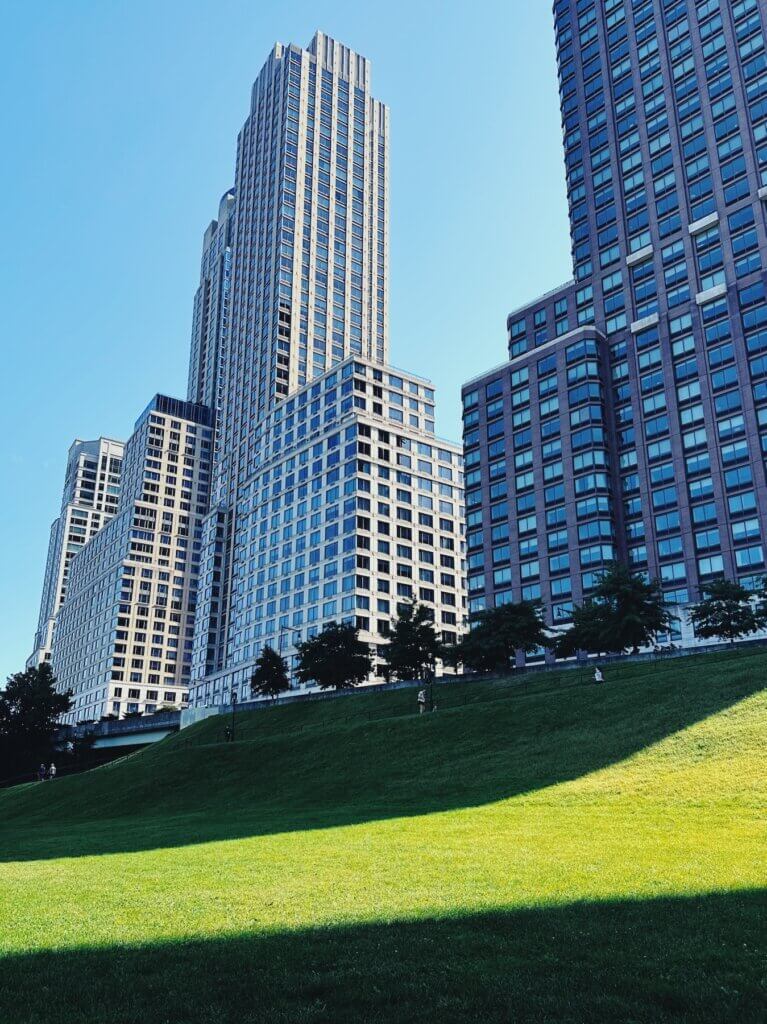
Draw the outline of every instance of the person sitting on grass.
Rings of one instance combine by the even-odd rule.
[[[595,684],[602,684],[604,681],[604,677],[602,672],[599,666],[595,666],[594,679]]]

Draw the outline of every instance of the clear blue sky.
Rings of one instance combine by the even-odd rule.
[[[437,387],[439,433],[459,438],[459,387],[464,380],[504,360],[506,312],[569,278],[570,269],[551,10],[548,0],[359,3],[261,0],[42,0],[36,5],[6,4],[2,22],[7,45],[0,68],[0,130],[5,152],[0,167],[0,209],[5,242],[0,294],[3,381],[0,526],[0,679],[23,667],[35,630],[50,523],[58,512],[67,448],[74,437],[127,437],[138,414],[155,391],[184,396],[192,299],[198,276],[201,237],[224,189],[232,184],[236,136],[247,113],[250,86],[275,40],[306,45],[318,27],[372,59],[374,94],[391,107],[391,362],[432,377]]]

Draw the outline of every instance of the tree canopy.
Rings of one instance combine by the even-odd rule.
[[[412,601],[398,607],[398,616],[393,625],[386,654],[386,658],[389,675],[401,680],[426,678],[434,668],[435,662],[442,652],[442,643],[433,623],[432,612],[425,606]]]
[[[286,662],[270,645],[265,645],[256,663],[255,669],[250,681],[250,686],[252,693],[262,696],[275,697],[289,689],[289,680]]]
[[[476,671],[501,671],[509,668],[513,663],[517,651],[529,653],[549,643],[542,617],[544,609],[538,601],[521,601],[516,603],[510,603],[481,612],[476,618],[469,633],[461,640],[453,657],[463,662],[465,666]]]
[[[296,677],[303,682],[315,682],[320,688],[327,689],[331,688],[340,689],[351,688],[363,682],[372,670],[372,657],[368,646],[358,639],[358,631],[352,623],[328,623],[319,634],[297,645],[298,657]]]
[[[763,606],[755,604],[752,600],[753,595],[739,583],[723,579],[717,579],[701,586],[702,600],[691,608],[690,616],[697,636],[704,638],[720,638],[732,642],[736,639],[756,632],[767,623],[767,615]]]
[[[668,628],[673,619],[667,609],[660,584],[657,579],[648,581],[641,573],[632,571],[628,566],[613,561],[603,572],[589,600],[583,606],[575,606],[573,614],[573,627],[559,637],[555,649],[559,656],[568,656],[580,649],[594,653],[636,651],[654,640],[655,634]]]
[[[29,770],[51,754],[54,733],[60,716],[71,708],[71,693],[63,694],[55,690],[55,679],[50,664],[44,662],[37,666],[13,675],[8,678],[5,690],[0,692],[0,774],[8,776]]]
[[[594,601],[587,601],[582,605],[573,607],[572,626],[559,636],[554,647],[557,657],[573,657],[580,651],[596,654],[608,651],[610,642],[609,635],[612,612],[608,606]]]

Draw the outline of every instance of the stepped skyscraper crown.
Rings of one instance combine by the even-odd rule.
[[[274,403],[353,353],[382,363],[387,360],[388,232],[388,111],[370,95],[370,62],[319,31],[306,49],[277,43],[252,87],[250,111],[238,138],[232,243],[237,256],[233,272],[231,338],[224,351],[223,389],[220,431],[225,453],[216,480],[218,498],[232,497],[238,479],[254,469],[251,425],[264,416]]]

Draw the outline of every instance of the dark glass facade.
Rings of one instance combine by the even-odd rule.
[[[554,7],[574,280],[508,316],[509,362],[463,386],[470,611],[525,597],[541,597],[551,622],[567,623],[573,603],[587,596],[601,567],[614,556],[661,580],[669,600],[683,606],[698,598],[700,583],[722,574],[750,583],[765,572],[764,538],[767,527],[767,297],[765,213],[767,206],[767,95],[766,8],[761,0],[559,0]]]

